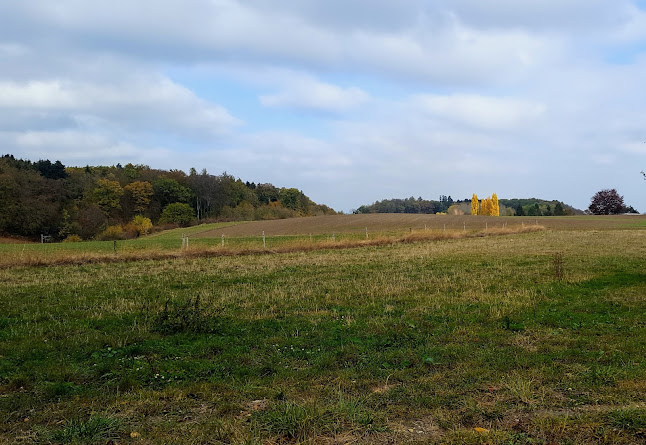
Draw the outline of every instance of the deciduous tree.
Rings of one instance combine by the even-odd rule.
[[[496,193],[493,193],[491,199],[492,203],[491,210],[491,215],[494,216],[499,216],[500,213],[499,202],[498,198]]]
[[[618,214],[622,212],[624,208],[623,196],[619,195],[616,189],[605,189],[598,192],[592,197],[590,205],[588,209],[592,213],[598,215]]]
[[[479,203],[478,198],[476,194],[474,194],[472,195],[471,204],[471,215],[478,215],[479,207]]]
[[[190,224],[194,217],[193,209],[188,204],[182,203],[173,203],[168,205],[163,209],[161,217],[159,221],[160,224],[178,224],[181,226],[186,226]]]
[[[134,182],[127,184],[123,189],[130,198],[134,212],[140,214],[146,211],[153,195],[153,187],[151,183],[146,181],[134,181]]]
[[[97,180],[97,186],[93,189],[92,194],[96,205],[108,216],[110,216],[112,212],[121,208],[120,199],[123,194],[123,190],[119,182],[103,178]]]

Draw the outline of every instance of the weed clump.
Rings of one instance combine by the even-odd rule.
[[[642,408],[623,408],[610,411],[607,415],[607,421],[612,427],[623,430],[633,432],[642,431],[646,430],[646,410]]]
[[[77,444],[90,444],[111,442],[114,440],[119,439],[121,426],[120,422],[116,419],[108,417],[98,416],[94,416],[86,420],[72,420],[68,422],[61,428],[46,435],[48,440],[56,443]]]
[[[388,427],[384,418],[366,407],[361,399],[341,396],[338,401],[324,406],[311,404],[300,404],[293,402],[282,401],[256,412],[252,418],[255,429],[262,434],[268,434],[277,438],[281,441],[296,442],[307,441],[319,435],[334,435],[342,431],[352,431],[363,435],[388,431]]]
[[[197,296],[193,299],[189,298],[184,304],[173,302],[170,299],[166,301],[163,309],[154,317],[151,328],[151,332],[156,332],[165,335],[169,335],[181,333],[194,333],[198,334],[215,332],[216,320],[214,315],[206,311],[200,304],[200,297]]]

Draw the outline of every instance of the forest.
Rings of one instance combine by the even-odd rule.
[[[162,227],[180,226],[210,221],[280,219],[284,218],[337,213],[329,207],[315,203],[301,191],[295,188],[277,187],[269,183],[244,182],[225,172],[219,175],[211,175],[204,169],[200,172],[192,168],[188,174],[180,170],[158,170],[145,165],[65,167],[60,161],[40,160],[35,162],[16,158],[8,153],[0,158],[0,234],[40,239],[41,235],[50,240],[108,239],[135,237],[153,230],[153,226]]]

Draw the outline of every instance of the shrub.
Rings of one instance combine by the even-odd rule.
[[[110,240],[120,240],[125,238],[124,229],[119,225],[112,225],[114,226],[109,226],[102,232],[98,235],[98,239],[103,241]]]
[[[82,240],[83,239],[79,236],[74,234],[75,235],[70,235],[65,238],[62,242],[64,243],[81,242]]]
[[[190,205],[183,203],[173,203],[168,205],[163,209],[159,224],[170,224],[175,223],[181,226],[188,226],[194,218],[193,210]]]
[[[148,218],[140,215],[136,215],[131,222],[126,225],[125,229],[129,232],[135,232],[137,237],[138,236],[149,234],[153,226],[152,221]]]

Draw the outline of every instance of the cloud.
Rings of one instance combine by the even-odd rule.
[[[48,113],[55,119],[65,114],[78,126],[97,124],[135,131],[154,130],[173,131],[194,135],[202,134],[215,136],[228,133],[241,122],[234,117],[224,108],[201,99],[189,90],[158,75],[152,75],[146,78],[128,78],[112,83],[96,83],[74,80],[56,80],[20,82],[10,81],[0,81],[0,115],[8,115],[19,111],[24,114],[25,130],[29,129],[32,116]]]
[[[413,106],[432,117],[438,119],[445,119],[472,127],[488,130],[507,130],[516,129],[540,118],[546,111],[545,105],[512,98],[489,97],[478,95],[455,94],[450,96],[428,95],[417,95],[412,99]]]
[[[55,4],[36,0],[26,0],[24,5],[0,10],[13,25],[7,32],[9,38],[28,41],[35,46],[51,48],[53,44],[73,48],[80,53],[110,53],[114,51],[144,60],[162,61],[168,63],[204,63],[216,59],[244,63],[289,65],[303,69],[340,69],[361,73],[369,72],[427,82],[443,82],[449,84],[478,84],[483,78],[489,81],[511,79],[559,51],[559,42],[516,28],[501,28],[485,31],[466,25],[460,16],[447,8],[427,8],[424,2],[408,2],[409,8],[394,7],[383,1],[368,3],[364,1],[329,5],[330,10],[338,11],[321,20],[315,13],[322,9],[311,2],[300,8],[293,1],[286,6],[269,8],[266,2],[241,2],[232,0],[192,1],[185,3],[144,1],[124,4],[117,8],[111,3],[99,1],[89,4],[73,0],[63,0]],[[340,11],[357,10],[352,26],[338,26],[342,21]],[[33,36],[23,30],[41,28],[41,34]],[[48,41],[38,38],[48,34],[56,35],[56,40]],[[392,26],[387,26],[389,17],[399,17]]]
[[[582,206],[600,185],[624,187],[640,198],[629,201],[646,210],[639,170],[646,168],[643,149],[646,102],[642,89],[646,62],[646,16],[642,3],[625,0],[541,0],[484,2],[477,0],[327,0],[237,0],[137,1],[25,0],[0,3],[0,57],[5,62],[0,73],[0,140],[4,149],[26,157],[57,157],[67,163],[144,162],[163,168],[202,167],[227,170],[241,177],[301,188],[314,198],[345,210],[373,200],[396,196],[453,194],[455,198],[496,191],[502,196],[550,196]]]
[[[357,87],[351,87],[345,88],[311,79],[296,79],[278,93],[260,96],[260,100],[262,105],[270,107],[281,107],[337,113],[350,110],[365,104],[369,99],[369,95]]]
[[[108,135],[78,131],[67,130],[63,131],[35,131],[13,132],[0,132],[0,142],[3,146],[11,149],[17,154],[27,153],[29,159],[64,159],[67,165],[111,165],[130,162],[149,165],[151,158],[162,163],[173,157],[171,150],[163,147],[152,147],[138,146],[129,142],[116,139]]]

